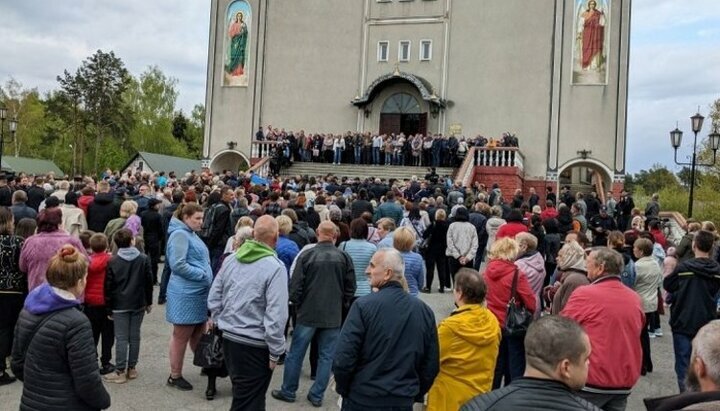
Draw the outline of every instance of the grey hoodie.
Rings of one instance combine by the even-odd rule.
[[[258,347],[268,347],[271,359],[275,360],[285,352],[285,342],[284,331],[288,316],[288,283],[286,267],[277,257],[272,249],[259,242],[248,240],[238,249],[237,253],[226,258],[212,285],[207,303],[213,320],[223,332],[224,338],[237,343]]]

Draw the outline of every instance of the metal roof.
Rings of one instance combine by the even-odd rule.
[[[202,168],[201,161],[196,159],[191,159],[166,155],[147,152],[138,152],[135,156],[134,155],[122,170],[126,169],[135,161],[138,156],[142,158],[147,167],[154,171],[164,171],[167,173],[174,171],[176,175],[181,176],[192,170],[200,171]]]
[[[22,157],[8,156],[2,156],[2,169],[16,173],[24,172],[28,174],[44,175],[52,171],[57,176],[63,176],[64,174],[62,170],[53,162],[49,160]]]

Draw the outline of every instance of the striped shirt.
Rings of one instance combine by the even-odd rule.
[[[370,294],[371,288],[365,273],[367,267],[372,257],[376,250],[376,246],[366,240],[358,239],[351,239],[351,240],[341,243],[338,248],[350,255],[354,267],[356,279],[356,286],[355,297],[358,297]]]

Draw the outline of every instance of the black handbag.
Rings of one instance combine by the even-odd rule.
[[[511,290],[510,299],[507,305],[507,313],[503,329],[503,336],[519,337],[525,335],[533,319],[532,313],[518,301],[517,294],[517,284],[519,273],[519,271],[516,267]]]
[[[219,333],[211,330],[201,336],[194,354],[193,364],[199,367],[213,369],[218,369],[224,367],[224,357],[222,347],[222,338]]]

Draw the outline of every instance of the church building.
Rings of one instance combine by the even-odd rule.
[[[624,179],[625,163],[630,6],[628,0],[214,0],[211,7],[204,148],[204,163],[214,171],[243,168],[251,162],[254,133],[260,128],[269,126],[308,133],[330,133],[359,132],[444,134],[474,138],[477,134],[498,139],[506,131],[519,139],[517,179],[524,187],[586,182],[601,183],[606,190],[619,190]],[[476,180],[493,168],[475,167]]]

